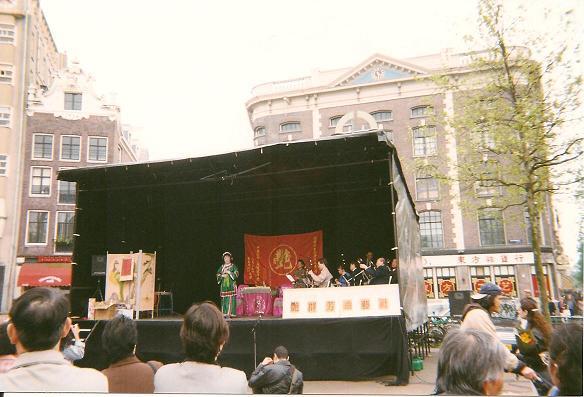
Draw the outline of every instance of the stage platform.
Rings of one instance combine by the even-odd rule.
[[[327,319],[292,319],[245,317],[230,320],[230,339],[218,359],[221,365],[240,369],[249,376],[254,368],[253,328],[256,328],[257,354],[258,363],[271,354],[276,345],[284,345],[289,349],[291,360],[303,373],[305,380],[362,380],[387,375],[395,375],[400,382],[407,383],[409,378],[409,363],[405,319],[400,316]],[[166,363],[179,362],[184,359],[179,333],[183,321],[179,318],[137,320],[139,340],[136,354],[143,360],[157,360]],[[87,340],[84,360],[76,361],[77,366],[104,369],[107,365],[101,344],[101,334],[106,321],[77,321],[82,328],[95,328]]]

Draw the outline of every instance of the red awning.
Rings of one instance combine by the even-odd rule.
[[[71,263],[26,263],[22,265],[19,275],[17,283],[18,286],[71,286],[71,274],[72,272]]]

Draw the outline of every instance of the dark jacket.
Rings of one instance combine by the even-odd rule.
[[[371,267],[365,270],[367,274],[371,276],[372,278],[369,284],[372,285],[389,284],[389,280],[390,272],[389,268],[385,264],[376,268]]]
[[[153,382],[155,371],[162,366],[162,363],[155,361],[151,361],[147,364],[142,362],[135,356],[132,356],[112,364],[102,372],[108,379],[110,393],[154,393],[154,384]]]
[[[253,372],[249,380],[248,385],[253,389],[254,393],[265,394],[289,394],[294,368],[288,360],[279,360],[278,362],[266,365],[260,364]],[[296,373],[294,383],[291,394],[302,394],[303,388],[303,382],[302,373],[296,369]]]

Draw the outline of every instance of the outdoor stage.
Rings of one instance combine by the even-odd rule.
[[[258,364],[267,356],[271,356],[274,348],[279,345],[285,345],[289,350],[292,363],[303,372],[305,380],[363,380],[385,375],[395,375],[400,382],[407,383],[409,378],[409,363],[405,322],[402,316],[325,319],[301,319],[287,320],[266,317],[261,319],[250,317],[230,320],[230,339],[218,359],[221,365],[236,368],[244,371],[248,377],[254,369],[253,328],[256,327],[257,355]],[[143,360],[156,360],[166,363],[179,362],[184,359],[179,334],[182,319],[137,320],[139,340],[136,354]],[[75,364],[79,366],[104,369],[107,365],[101,345],[101,336],[105,321],[79,321],[81,328],[90,328],[95,325],[95,329],[87,340],[84,359]]]

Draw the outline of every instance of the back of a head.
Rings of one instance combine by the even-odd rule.
[[[7,327],[10,322],[7,321],[0,324],[0,356],[11,355],[16,354],[16,350],[14,345],[12,345],[8,337],[7,332]]]
[[[560,395],[579,396],[583,395],[582,377],[583,365],[583,330],[581,324],[563,324],[554,329],[549,348],[550,357],[557,366],[557,373],[560,383],[559,387],[560,391]]]
[[[465,329],[457,329],[449,331],[440,349],[437,374],[437,387],[443,393],[455,395],[478,395],[483,394],[483,383],[489,381],[495,381],[503,375],[505,358],[504,348],[488,333],[475,329],[469,328]]]
[[[274,355],[279,359],[283,360],[287,360],[289,355],[289,353],[287,349],[283,346],[277,346],[274,351]]]
[[[63,329],[69,313],[69,303],[67,298],[61,290],[57,289],[41,287],[28,290],[13,302],[9,315],[12,323],[16,329],[21,345],[28,351],[39,351],[52,349],[59,343]]]
[[[229,327],[222,314],[213,302],[204,302],[192,305],[185,314],[180,334],[187,360],[205,363],[214,363],[219,353],[221,345],[227,342],[229,335]]]
[[[101,338],[102,338],[102,346],[107,356],[110,363],[115,363],[131,356],[134,354],[134,349],[137,343],[137,327],[133,319],[118,314],[114,319],[108,321],[104,328]]]

